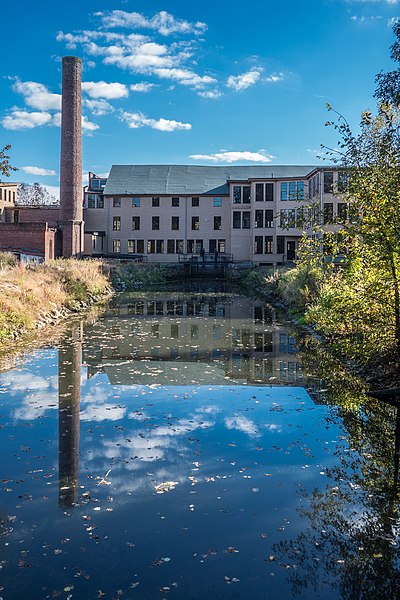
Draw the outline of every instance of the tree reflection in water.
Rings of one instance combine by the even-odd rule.
[[[386,401],[368,397],[366,388],[358,378],[339,364],[315,342],[308,340],[307,351],[300,358],[311,381],[323,382],[324,401],[331,406],[331,422],[341,421],[347,434],[348,450],[335,451],[339,461],[338,466],[326,470],[327,484],[324,491],[315,489],[310,495],[300,488],[299,492],[307,508],[299,510],[299,518],[310,524],[294,539],[276,544],[273,549],[277,560],[282,568],[286,567],[293,594],[303,594],[308,589],[317,589],[326,584],[336,589],[341,598],[346,600],[365,599],[400,599],[399,543],[399,473],[400,419],[399,408],[395,400]]]

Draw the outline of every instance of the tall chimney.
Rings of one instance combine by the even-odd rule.
[[[62,257],[81,257],[83,249],[83,233],[82,184],[82,162],[81,85],[82,63],[80,58],[67,56],[62,59],[62,112],[61,135],[60,184],[60,221],[62,229]]]

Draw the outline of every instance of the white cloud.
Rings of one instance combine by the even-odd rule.
[[[218,90],[209,90],[207,91],[199,91],[198,94],[201,97],[207,99],[218,99],[223,96],[223,93]]]
[[[43,186],[47,189],[47,191],[59,201],[60,197],[60,190],[59,186],[54,186],[45,184],[47,185]]]
[[[47,112],[29,112],[13,108],[11,114],[4,117],[2,121],[2,124],[5,129],[14,130],[32,129],[39,126],[52,124],[52,115]]]
[[[188,123],[183,123],[178,121],[165,119],[164,118],[156,119],[149,118],[141,113],[135,113],[123,112],[120,119],[128,124],[129,128],[135,129],[146,126],[157,130],[169,132],[180,130],[190,130],[193,126]]]
[[[110,103],[103,99],[99,100],[94,100],[84,99],[84,106],[88,108],[91,113],[96,116],[102,116],[110,113],[114,111],[113,107]]]
[[[55,110],[61,110],[61,94],[55,94],[50,92],[46,86],[40,83],[30,81],[26,82],[22,82],[17,78],[13,86],[14,91],[23,95],[25,100],[25,103],[32,108],[38,109],[42,111]]]
[[[237,76],[229,75],[226,86],[236,91],[242,91],[253,85],[257,83],[261,76],[261,72],[264,70],[260,67],[254,67],[247,72],[243,74]]]
[[[134,12],[129,12],[118,10],[114,10],[109,12],[99,12],[95,14],[101,18],[103,26],[108,29],[119,27],[124,27],[133,29],[138,28],[152,29],[165,36],[177,33],[182,34],[188,34],[193,33],[197,35],[202,34],[207,29],[207,25],[202,22],[191,22],[181,19],[177,19],[172,15],[165,11],[161,11],[157,13],[149,19],[140,13]]]
[[[82,82],[82,91],[88,94],[91,98],[96,99],[102,98],[108,100],[113,99],[124,98],[128,96],[129,92],[127,86],[121,83],[116,82],[108,83],[104,81],[100,81],[96,82],[91,81],[89,82]]]
[[[141,83],[131,84],[130,87],[131,91],[136,92],[141,92],[145,93],[151,90],[157,84],[146,82],[139,82]]]
[[[181,85],[190,86],[196,88],[201,88],[207,85],[217,83],[216,79],[209,76],[200,76],[193,71],[188,69],[172,68],[157,68],[153,70],[155,74],[162,78],[170,79],[178,81]]]
[[[224,419],[227,429],[235,429],[247,434],[247,435],[254,436],[258,435],[258,431],[254,422],[247,418],[242,416],[233,416],[235,417],[226,418]]]
[[[21,170],[27,173],[32,175],[47,176],[54,176],[57,174],[55,170],[48,169],[34,166],[22,166]]]
[[[354,15],[350,17],[353,22],[363,23],[380,20],[382,19],[382,16],[364,16],[366,15],[358,16]]]
[[[82,116],[82,128],[83,132],[92,132],[98,129],[99,129],[99,125],[95,123],[89,121],[87,117],[86,116]]]
[[[399,21],[399,17],[391,17],[388,21],[387,23],[388,27],[393,28],[394,25]]]
[[[284,80],[284,75],[283,73],[279,73],[277,74],[271,74],[264,78],[264,81],[268,83],[275,83]]]
[[[190,158],[194,160],[200,160],[216,162],[231,163],[242,161],[262,163],[269,163],[275,157],[263,150],[256,151],[258,152],[242,151],[223,151],[213,154],[198,154],[190,155]]]

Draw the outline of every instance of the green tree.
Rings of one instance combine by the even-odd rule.
[[[5,145],[0,151],[0,179],[2,175],[3,176],[9,177],[11,172],[17,170],[17,168],[12,166],[9,161],[11,157],[6,153],[10,150],[11,146],[9,145]]]
[[[379,353],[387,354],[394,350],[394,360],[398,362],[400,355],[400,132],[400,107],[382,101],[375,116],[369,111],[363,112],[359,132],[354,133],[345,118],[328,106],[328,110],[335,114],[335,119],[326,123],[334,128],[339,138],[338,149],[326,149],[326,158],[338,166],[339,171],[346,174],[346,181],[341,180],[342,198],[347,204],[347,218],[336,224],[337,231],[324,237],[324,249],[315,240],[313,245],[308,244],[300,255],[299,274],[305,269],[311,270],[318,262],[323,266],[322,255],[324,250],[331,255],[340,254],[345,247],[348,258],[346,268],[337,270],[330,265],[325,265],[318,285],[307,304],[305,319],[323,332],[345,356],[367,361]]]
[[[398,106],[400,105],[400,66],[395,69],[387,73],[382,72],[377,75],[375,80],[377,85],[375,93],[375,97],[382,101],[389,101]],[[398,19],[393,26],[393,31],[396,37],[395,41],[391,47],[391,58],[396,62],[400,64],[400,22]]]

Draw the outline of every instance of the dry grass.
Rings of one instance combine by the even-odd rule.
[[[89,302],[110,290],[108,279],[103,273],[103,266],[101,261],[54,260],[42,265],[32,265],[28,266],[5,259],[0,260],[0,341],[9,339],[22,332],[32,330],[38,321],[53,310],[65,307],[73,310],[78,308],[82,302]]]

